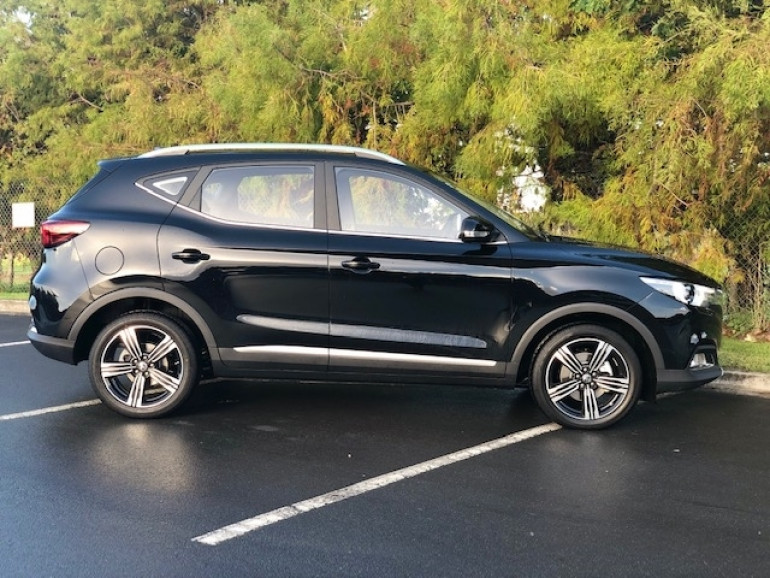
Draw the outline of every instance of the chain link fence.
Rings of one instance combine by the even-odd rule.
[[[29,286],[29,281],[39,265],[41,256],[41,247],[39,227],[43,220],[59,206],[61,193],[58,187],[51,185],[29,190],[24,185],[16,183],[10,184],[0,183],[0,293],[27,293]]]
[[[733,257],[735,264],[729,279],[725,282],[726,300],[726,327],[737,334],[763,334],[770,331],[770,239],[747,239],[733,242]]]
[[[36,187],[33,192],[18,184],[5,186],[0,183],[0,292],[26,292],[31,277],[38,266],[41,254],[39,224],[61,205],[62,192],[58,186]],[[729,244],[734,265],[725,283],[726,303],[726,328],[736,333],[767,332],[770,328],[770,238],[750,237],[743,234],[741,221],[737,218],[723,226],[722,235],[731,240]],[[526,222],[530,219],[516,211]],[[543,207],[534,207],[530,209],[536,211]]]

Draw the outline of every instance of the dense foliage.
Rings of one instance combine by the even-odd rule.
[[[770,16],[763,1],[751,0],[368,0],[133,0],[3,0],[0,4],[0,182],[24,184],[29,197],[39,182],[55,182],[62,200],[91,174],[98,158],[134,154],[156,146],[187,142],[264,141],[325,142],[373,147],[453,177],[475,193],[494,200],[513,189],[513,179],[527,167],[541,168],[551,201],[537,219],[552,229],[657,251],[688,262],[720,280],[738,282],[759,274],[758,298],[763,299],[766,257],[770,214]]]

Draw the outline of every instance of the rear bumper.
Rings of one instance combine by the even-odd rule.
[[[65,339],[52,337],[39,334],[33,324],[27,332],[27,337],[35,348],[44,355],[52,359],[70,364],[75,366],[74,356],[75,342]]]

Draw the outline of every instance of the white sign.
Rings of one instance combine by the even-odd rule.
[[[34,202],[25,202],[21,203],[12,203],[12,228],[31,228],[35,227],[35,219]]]

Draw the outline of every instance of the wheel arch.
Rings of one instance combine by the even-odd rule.
[[[623,336],[637,352],[642,366],[643,377],[642,399],[649,401],[655,400],[658,371],[664,368],[663,355],[651,331],[638,319],[624,310],[609,305],[596,303],[584,303],[561,307],[546,314],[526,330],[514,349],[508,374],[514,377],[516,383],[529,383],[530,375],[535,356],[539,348],[551,334],[567,327],[580,324],[593,324],[609,328]]]
[[[110,293],[89,304],[80,315],[70,330],[69,337],[75,341],[74,358],[76,363],[87,359],[91,346],[100,330],[112,320],[131,312],[147,311],[161,314],[173,319],[184,326],[198,345],[204,350],[207,357],[216,351],[215,340],[205,320],[197,310],[182,299],[158,289],[145,288],[123,288]]]

